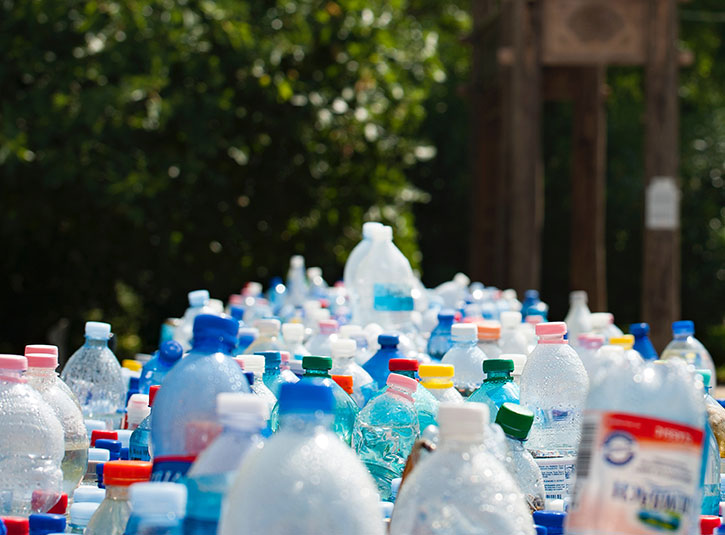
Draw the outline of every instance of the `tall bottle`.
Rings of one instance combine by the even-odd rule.
[[[537,346],[529,356],[521,379],[520,392],[520,403],[533,411],[535,418],[529,437],[527,448],[537,460],[544,477],[547,499],[563,499],[568,496],[573,470],[574,461],[581,435],[581,417],[589,383],[586,371],[575,351],[571,348],[564,338],[567,326],[563,321],[536,324],[536,333],[539,339]]]
[[[368,360],[363,364],[363,368],[372,378],[375,382],[378,389],[384,388],[389,372],[389,360],[396,358],[406,358],[398,349],[399,337],[394,334],[380,334],[377,339],[380,349]]]
[[[499,409],[504,403],[511,403],[518,404],[520,395],[519,386],[515,384],[511,375],[514,369],[514,365],[513,360],[502,358],[488,359],[483,362],[483,370],[486,375],[486,378],[480,388],[470,395],[467,401],[483,403],[488,406],[491,418],[495,419]]]
[[[377,386],[370,375],[359,365],[355,361],[355,356],[357,348],[355,341],[350,339],[338,339],[330,343],[333,365],[330,374],[343,375],[350,375],[353,379],[353,392],[352,397],[360,408],[377,392]]]
[[[362,227],[362,239],[352,250],[346,261],[343,274],[343,280],[346,288],[352,292],[358,266],[371,247],[373,234],[382,232],[383,226],[380,222],[365,222]]]
[[[63,480],[61,461],[64,456],[64,436],[63,429],[53,410],[37,391],[28,385],[24,373],[27,368],[26,357],[13,355],[0,355],[0,497],[0,515],[28,516],[32,511],[47,512],[60,498]]]
[[[222,393],[217,396],[217,411],[224,430],[210,446],[201,453],[189,471],[185,479],[189,498],[184,527],[184,535],[216,535],[220,518],[223,500],[227,493],[238,468],[246,457],[262,447],[262,439],[260,432],[265,428],[269,413],[267,405],[263,400],[252,394],[232,393]]]
[[[183,524],[187,499],[186,487],[182,484],[172,483],[136,483],[130,489],[130,501],[132,509],[132,513],[128,521],[125,535],[183,535]]]
[[[168,341],[161,344],[157,355],[152,358],[143,366],[139,380],[139,393],[148,395],[151,385],[160,385],[168,372],[181,358],[183,354],[183,348],[178,342],[172,341]]]
[[[520,490],[510,474],[483,446],[485,435],[489,430],[486,407],[479,404],[454,404],[442,403],[439,410],[440,442],[434,454],[424,458],[409,475],[401,486],[391,521],[390,535],[401,535],[413,533],[474,533],[484,535],[535,535],[535,531],[529,510]]]
[[[686,321],[677,321],[672,324],[673,340],[667,345],[660,358],[664,360],[675,358],[681,358],[698,369],[708,369],[711,373],[711,381],[710,386],[714,388],[716,385],[716,372],[713,360],[706,348],[694,336],[695,329],[692,321],[684,320]]]
[[[335,403],[330,387],[310,382],[282,385],[279,401],[279,410],[282,424],[279,432],[269,439],[260,453],[247,459],[238,470],[224,508],[219,531],[219,535],[236,535],[241,531],[271,535],[297,533],[302,529],[307,533],[338,533],[341,529],[347,535],[383,535],[383,530],[375,487],[369,475],[353,452],[334,436],[331,431]],[[268,506],[275,503],[284,504],[284,515],[278,508]]]
[[[85,328],[86,343],[70,357],[60,376],[78,398],[85,419],[103,420],[111,428],[118,428],[120,424],[119,410],[125,408],[126,396],[126,387],[118,360],[108,346],[108,340],[111,334],[111,324],[98,322],[87,322]]]
[[[249,385],[241,369],[230,355],[236,343],[238,324],[232,317],[201,314],[197,317],[194,324],[192,349],[165,377],[163,386],[156,395],[151,430],[151,437],[154,453],[154,480],[175,482],[186,473],[198,454],[210,444],[221,430],[216,417],[216,396],[223,392],[250,392]]]
[[[453,310],[442,310],[437,314],[438,323],[431,333],[427,345],[427,350],[428,354],[432,359],[440,361],[453,344],[451,331],[455,316]]]
[[[192,343],[193,326],[196,317],[201,314],[214,314],[214,310],[210,303],[210,296],[208,290],[201,290],[189,291],[188,296],[189,306],[185,312],[180,323],[174,331],[173,339],[182,345],[184,351],[188,351],[191,347]]]
[[[457,389],[455,389],[453,381],[455,373],[455,367],[449,364],[424,364],[419,366],[419,375],[421,379],[421,385],[439,402],[446,402],[463,403],[463,398]]]
[[[591,313],[587,305],[588,299],[588,294],[584,291],[574,291],[570,293],[570,307],[565,319],[568,335],[569,343],[572,347],[576,348],[578,344],[578,335],[589,332],[592,330],[591,317]]]
[[[42,354],[28,353],[26,357],[28,364],[28,370],[26,376],[29,385],[39,392],[43,398],[53,410],[63,428],[65,449],[61,467],[63,471],[63,491],[70,496],[80,483],[86,471],[87,463],[89,442],[85,427],[82,413],[74,396],[60,385],[66,385],[59,379],[55,370],[58,366],[57,349],[55,354]]]
[[[629,326],[629,331],[635,338],[634,345],[634,349],[638,351],[645,360],[658,360],[658,355],[648,335],[650,330],[649,324],[645,323],[634,323]]]
[[[290,265],[287,276],[286,283],[287,293],[286,291],[285,307],[293,310],[302,307],[307,297],[307,285],[305,269],[305,258],[299,255],[291,256]]]
[[[487,357],[477,346],[477,328],[475,324],[467,323],[463,323],[452,326],[452,335],[453,345],[440,362],[454,366],[455,372],[454,382],[457,389],[464,397],[468,396],[480,386],[484,379],[482,364]]]

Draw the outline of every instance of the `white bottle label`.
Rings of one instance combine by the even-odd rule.
[[[563,500],[569,497],[571,487],[574,478],[575,464],[575,457],[554,457],[550,458],[540,457],[535,460],[541,471],[543,476],[546,499],[549,500],[559,499]]]

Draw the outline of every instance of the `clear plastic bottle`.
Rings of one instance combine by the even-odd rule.
[[[189,471],[185,479],[189,498],[184,527],[184,535],[216,535],[220,518],[223,500],[229,490],[235,473],[245,458],[261,448],[263,443],[260,433],[265,427],[270,414],[267,404],[263,400],[252,394],[232,393],[221,393],[217,398],[217,412],[224,429],[217,439],[200,455]]]
[[[429,426],[433,426],[437,425],[436,418],[438,410],[439,402],[433,394],[419,382],[413,395],[414,404],[418,417],[419,429],[421,433]],[[411,359],[391,359],[389,362],[389,371],[412,379],[416,379],[415,375],[420,366],[417,360]]]
[[[308,341],[306,345],[309,354],[319,356],[331,356],[331,342],[337,339],[337,333],[338,325],[336,320],[328,319],[319,321],[318,326],[318,330]]]
[[[39,392],[45,401],[50,405],[63,428],[65,449],[61,467],[63,471],[63,492],[70,495],[82,480],[87,467],[87,463],[89,442],[85,427],[82,413],[74,396],[67,390],[55,371],[58,365],[57,354],[47,353],[43,354],[27,353],[26,357],[28,364],[26,376],[29,385]]]
[[[236,343],[238,324],[232,317],[201,314],[195,319],[193,335],[194,339],[192,350],[165,377],[163,386],[156,395],[151,431],[154,456],[154,480],[175,482],[184,475],[198,454],[210,444],[221,430],[216,417],[216,396],[223,392],[250,392],[248,381],[230,354]]]
[[[413,396],[418,384],[414,379],[397,374],[389,374],[387,381],[387,388],[383,394],[374,398],[360,411],[353,430],[352,445],[376,481],[381,500],[387,500],[390,494],[391,480],[402,475],[406,460],[420,432]]]
[[[160,388],[160,385],[151,385],[149,395],[149,413],[133,431],[129,441],[129,456],[131,460],[151,461],[152,455],[150,440],[150,436],[152,419],[152,409],[156,395]]]
[[[100,503],[94,502],[74,502],[70,508],[70,519],[68,527],[68,533],[77,534],[83,534],[90,520],[100,505]]]
[[[319,267],[310,267],[306,270],[308,286],[308,297],[316,299],[322,299],[327,298],[329,287],[322,275],[322,269]]]
[[[126,387],[118,360],[108,346],[108,340],[111,334],[111,326],[107,323],[87,322],[85,328],[86,343],[69,358],[60,377],[74,393],[79,401],[85,418],[105,421],[109,428],[120,428],[119,409],[124,410],[126,400]]]
[[[608,323],[605,329],[605,335],[610,338],[620,336],[624,334],[620,328],[614,323],[615,319],[613,314],[609,312],[606,312]]]
[[[41,354],[54,356],[57,360],[58,356],[58,347],[54,345],[36,344],[26,345],[25,348],[24,355],[34,354],[41,355]],[[57,387],[66,393],[80,409],[80,403],[78,399],[65,382],[58,376],[56,381]]]
[[[718,444],[708,419],[705,428],[705,443],[703,465],[704,478],[703,487],[703,499],[700,515],[719,515],[720,489],[720,452]],[[715,405],[719,405],[710,394],[711,387],[709,387],[710,379],[710,371],[705,369],[701,369],[696,371],[702,377],[705,394],[704,398],[708,414],[710,411],[709,406]]]
[[[424,458],[401,485],[391,522],[390,535],[406,535],[412,533],[438,534],[531,535],[535,533],[531,516],[520,489],[502,464],[493,457],[483,445],[485,434],[489,431],[486,406],[478,404],[456,404],[442,403],[439,410],[440,440],[435,453]]]
[[[486,378],[480,388],[471,394],[467,401],[483,403],[488,406],[490,417],[495,420],[497,414],[500,407],[505,403],[511,403],[518,404],[520,395],[519,386],[513,381],[512,374],[514,367],[513,359],[498,358],[496,359],[488,359],[483,362],[483,370],[486,375]]]
[[[295,360],[302,360],[303,357],[308,355],[311,353],[305,347],[303,343],[305,332],[304,325],[300,323],[284,323],[281,328],[284,341],[284,348],[292,355]]]
[[[607,344],[609,340],[609,322],[610,314],[605,312],[598,313],[590,313],[590,322],[591,328],[588,334],[595,334],[604,337],[604,343]],[[583,332],[578,335],[581,336]]]
[[[219,535],[237,535],[241,531],[270,535],[279,535],[304,532],[318,534],[343,532],[347,535],[383,535],[382,522],[378,507],[378,499],[373,481],[355,454],[331,433],[335,401],[329,387],[311,382],[282,385],[279,400],[279,410],[282,423],[279,433],[270,438],[259,453],[248,457],[237,472],[224,506]],[[283,504],[284,514],[280,515],[280,509],[269,504]]]
[[[127,430],[134,431],[150,413],[149,396],[146,394],[133,394],[130,398],[127,407],[127,415],[126,419],[127,425]]]
[[[263,376],[265,371],[265,357],[262,355],[243,355],[234,358],[241,363],[242,369],[246,372],[252,372],[254,375],[254,381],[250,386],[253,393],[265,402],[269,415],[277,402],[277,398],[265,384],[263,380]]]
[[[356,363],[362,366],[370,359],[372,355],[368,349],[368,343],[367,338],[363,330],[360,326],[352,324],[341,325],[339,332],[339,339],[351,339],[355,341],[357,349],[356,350],[355,359]]]
[[[259,330],[254,327],[243,327],[239,329],[238,343],[236,347],[233,352],[234,356],[246,354],[247,350],[254,342],[259,336]]]
[[[432,359],[440,361],[448,350],[452,347],[452,340],[451,329],[454,321],[455,315],[453,310],[447,309],[439,312],[437,316],[438,322],[436,326],[431,332],[427,345],[427,350],[428,354]]]
[[[615,336],[609,337],[609,344],[616,346],[621,347],[628,356],[630,358],[636,359],[643,360],[643,357],[633,348],[635,339],[633,335],[629,334],[616,337]]]
[[[638,351],[645,360],[658,360],[658,355],[648,335],[650,330],[649,324],[645,323],[632,323],[629,328],[630,333],[635,337],[634,345],[634,349]]]
[[[308,293],[307,288],[305,261],[304,257],[299,255],[291,256],[290,265],[287,275],[286,284],[287,289],[285,305],[294,308],[301,308],[305,301]]]
[[[677,321],[672,324],[673,339],[665,348],[660,358],[662,360],[666,360],[674,358],[680,358],[685,360],[689,364],[698,369],[707,369],[711,371],[711,387],[715,389],[716,383],[716,370],[711,356],[701,342],[694,337],[694,322],[685,320],[683,321]]]
[[[578,457],[576,481],[566,522],[566,533],[571,535],[598,533],[665,533],[687,535],[699,532],[700,499],[702,490],[700,476],[705,426],[705,405],[702,393],[702,384],[688,369],[686,364],[677,361],[661,365],[631,361],[621,352],[618,359],[611,358],[604,362],[601,378],[594,382],[587,398]]]
[[[46,512],[59,500],[62,488],[63,476],[61,465],[65,450],[63,429],[52,407],[27,382],[24,373],[27,368],[27,358],[15,355],[0,355],[0,443],[0,515],[27,516],[31,511]]]
[[[130,487],[130,500],[132,513],[128,521],[125,535],[183,535],[183,525],[187,500],[187,491],[184,485],[176,483],[136,483]]]
[[[572,347],[576,348],[578,344],[578,335],[589,332],[592,330],[591,317],[591,313],[587,305],[588,299],[588,294],[584,291],[574,291],[570,293],[570,307],[565,319],[568,335],[569,343]]]
[[[358,266],[371,247],[373,234],[382,232],[383,226],[380,222],[364,222],[362,228],[362,239],[352,250],[346,261],[343,274],[343,279],[345,286],[348,290],[352,291]]]
[[[139,393],[144,394],[148,394],[149,390],[152,385],[160,385],[168,372],[181,358],[183,354],[183,348],[178,342],[172,341],[168,341],[163,343],[159,349],[158,354],[152,358],[143,366],[139,380]]]
[[[489,320],[485,320],[478,324],[477,325],[478,347],[486,356],[486,358],[492,359],[497,358],[501,355],[502,351],[499,345],[499,341],[501,332],[501,324],[497,321]]]
[[[522,317],[521,312],[515,311],[503,311],[500,316],[501,328],[501,332],[499,342],[501,353],[508,354],[519,354],[528,355],[528,342],[520,327],[522,323]]]
[[[598,365],[598,361],[597,357],[599,349],[604,345],[604,336],[600,334],[585,333],[578,336],[578,345],[576,350],[587,372],[587,374],[591,382]]]
[[[215,312],[210,303],[210,295],[208,290],[201,290],[189,291],[188,296],[189,306],[181,319],[181,321],[174,331],[173,339],[182,345],[184,351],[188,351],[191,347],[192,343],[193,326],[196,317],[201,314],[214,314]]]
[[[581,417],[589,383],[586,371],[578,356],[565,340],[566,326],[564,322],[538,323],[535,330],[540,341],[529,356],[521,379],[520,392],[520,403],[533,411],[535,418],[526,447],[537,460],[543,474],[548,499],[563,499],[567,497],[573,473],[573,465],[581,434]]]
[[[545,506],[545,493],[543,477],[540,469],[533,458],[524,445],[534,420],[534,414],[528,409],[517,404],[507,402],[502,405],[498,412],[495,423],[501,427],[506,435],[507,452],[507,461],[505,465],[514,478],[522,492],[531,511],[543,510]]]
[[[331,342],[330,347],[332,356],[333,366],[330,373],[338,375],[350,375],[353,379],[353,391],[352,398],[357,404],[361,409],[365,404],[377,391],[377,386],[370,375],[359,365],[355,361],[355,356],[357,348],[356,341],[349,339],[338,339]]]
[[[280,339],[280,321],[277,319],[261,319],[254,323],[259,332],[259,337],[250,345],[246,349],[246,354],[251,354],[264,351],[284,351],[284,345]]]
[[[421,379],[421,385],[439,402],[448,402],[461,403],[464,401],[459,391],[455,389],[453,381],[455,370],[454,366],[447,364],[425,364],[419,366],[418,372]]]
[[[455,370],[454,384],[457,390],[466,398],[482,384],[484,377],[481,365],[487,356],[477,347],[477,329],[476,324],[462,323],[453,325],[452,330],[453,345],[440,362],[454,366]]]
[[[285,383],[296,383],[299,379],[294,373],[289,370],[281,370],[281,353],[278,351],[264,351],[258,354],[265,358],[264,367],[263,382],[277,399],[281,385]]]
[[[131,507],[129,501],[129,487],[135,483],[146,482],[150,479],[152,466],[151,462],[137,461],[110,461],[104,464],[103,473],[103,478],[106,489],[106,496],[104,500],[96,510],[86,527],[85,535],[123,535],[131,513]]]

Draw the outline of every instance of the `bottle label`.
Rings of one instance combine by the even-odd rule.
[[[548,458],[544,457],[534,458],[541,471],[544,481],[545,495],[547,500],[560,499],[565,499],[569,497],[570,492],[574,477],[576,459],[573,457],[556,457]]]
[[[141,446],[134,444],[130,444],[129,451],[129,456],[131,460],[150,461],[150,455],[147,446]]]
[[[378,311],[412,311],[414,308],[414,303],[410,286],[405,284],[387,283],[375,283],[373,289],[374,299],[373,308]]]
[[[151,479],[154,482],[177,482],[186,475],[196,458],[195,456],[165,456],[154,458]]]
[[[700,429],[672,422],[629,414],[587,410],[584,414],[581,443],[577,460],[577,475],[567,521],[567,533],[581,535],[625,533],[632,535],[659,534],[665,533],[687,535],[696,529],[691,523],[699,518],[699,492],[704,432]]]

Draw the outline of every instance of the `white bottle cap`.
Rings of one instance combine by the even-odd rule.
[[[364,335],[363,330],[359,325],[351,324],[342,325],[339,329],[338,337],[343,339],[355,337]]]
[[[251,372],[255,374],[263,374],[265,367],[265,358],[263,355],[249,354],[239,356],[235,358],[242,362],[243,368],[245,372]]]
[[[565,505],[563,499],[546,499],[546,509],[552,511],[556,511],[565,512]]]
[[[70,508],[69,512],[70,518],[70,523],[77,526],[81,526],[85,527],[88,523],[98,507],[99,507],[100,503],[92,502],[82,502],[78,503],[73,503]]]
[[[473,341],[477,340],[477,326],[472,323],[460,323],[452,325],[451,333],[452,339],[454,341]]]
[[[217,394],[216,403],[216,408],[219,419],[224,425],[228,425],[245,427],[249,426],[262,428],[269,417],[269,408],[266,401],[254,394],[249,393],[231,392]]]
[[[439,430],[441,439],[470,439],[483,437],[487,426],[490,420],[490,413],[487,405],[479,403],[468,403],[464,404],[451,402],[440,402],[437,419],[439,426]]]
[[[130,438],[134,430],[124,429],[117,429],[119,430],[114,430],[117,434],[117,440],[121,442],[123,448],[129,448]]]
[[[353,340],[345,338],[346,339],[338,339],[331,341],[330,346],[333,359],[338,358],[352,357],[355,355],[357,347],[356,342]]]
[[[365,222],[362,227],[362,234],[364,239],[371,239],[373,233],[377,230],[381,229],[383,225],[378,222]]]
[[[105,462],[109,461],[110,457],[110,451],[106,449],[92,447],[88,449],[88,461],[101,462]]]
[[[570,302],[573,301],[583,301],[586,303],[588,300],[588,296],[586,291],[579,290],[577,291],[572,291],[570,294]]]
[[[304,325],[300,323],[286,323],[281,326],[282,333],[284,340],[288,343],[294,343],[301,342],[304,337]]]
[[[85,325],[85,336],[92,339],[108,340],[110,338],[111,330],[111,326],[109,323],[88,321]]]
[[[161,482],[144,482],[131,485],[130,490],[130,499],[131,505],[134,515],[162,515],[170,517],[183,518],[185,514],[187,498],[187,489],[185,485],[177,483]]]
[[[82,503],[86,502],[97,503],[101,503],[105,498],[106,490],[101,488],[90,486],[81,486],[76,488],[72,495],[73,503]]]
[[[192,291],[188,293],[188,299],[190,307],[200,307],[206,305],[210,298],[209,290],[205,290],[200,290]]]
[[[129,399],[127,406],[127,421],[129,425],[138,425],[150,413],[149,400],[149,396],[146,394],[133,394]]]
[[[105,422],[99,420],[86,419],[84,422],[89,439],[93,430],[106,430],[107,426]]]
[[[255,325],[259,331],[261,335],[277,335],[280,330],[280,321],[277,319],[260,319],[255,322]]]
[[[460,286],[463,286],[468,287],[470,283],[471,282],[469,277],[463,273],[459,273],[461,272],[455,274],[453,278],[453,282]]]
[[[319,267],[309,267],[307,270],[307,275],[308,279],[314,279],[318,277],[322,277],[322,269]]]
[[[330,309],[324,309],[320,308],[312,311],[311,315],[314,322],[319,324],[320,321],[326,321],[330,319]]]
[[[517,293],[515,289],[506,289],[502,292],[501,296],[504,300],[511,301],[517,300]]]
[[[498,357],[501,359],[505,359],[512,360],[514,364],[514,369],[512,375],[517,376],[521,375],[527,361],[527,355],[523,354],[502,354]]]
[[[596,313],[591,313],[590,318],[592,329],[599,330],[604,330],[610,324],[609,317],[609,313],[603,312]]]
[[[249,295],[253,296],[257,296],[262,294],[263,290],[263,285],[256,281],[249,281],[245,287],[245,291],[249,293]]]
[[[522,313],[515,311],[503,311],[500,315],[500,322],[503,328],[514,328],[520,325],[522,321]]]
[[[293,255],[290,260],[290,264],[292,268],[299,268],[304,266],[304,257],[300,255]]]

